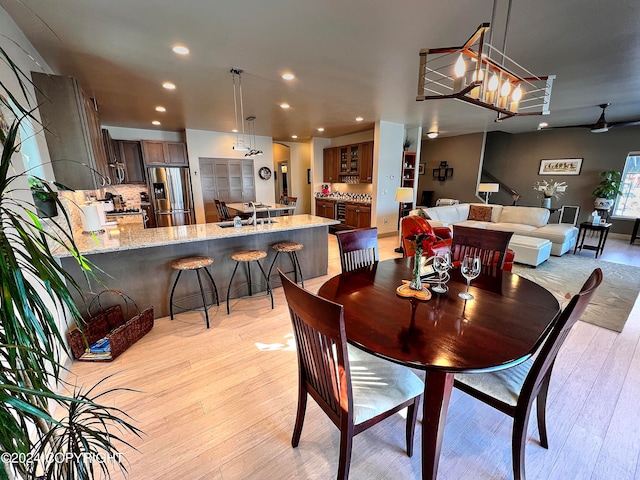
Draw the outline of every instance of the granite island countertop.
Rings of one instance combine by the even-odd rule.
[[[256,235],[273,232],[304,229],[338,224],[338,221],[316,216],[306,215],[279,216],[274,219],[276,223],[253,226],[246,225],[239,228],[233,227],[223,228],[214,223],[188,225],[184,226],[151,228],[145,229],[138,225],[123,224],[112,227],[106,227],[105,233],[99,233],[94,236],[80,233],[75,234],[74,238],[81,254],[87,255],[137,249],[182,243]],[[67,251],[59,247],[53,251],[54,256],[61,258],[71,256]]]

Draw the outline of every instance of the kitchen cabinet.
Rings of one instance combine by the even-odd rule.
[[[118,162],[124,165],[125,173],[125,183],[132,184],[145,184],[146,180],[141,141],[115,140],[115,151]]]
[[[316,198],[316,215],[322,217],[332,219],[336,219],[336,202],[328,199]]]
[[[186,146],[183,142],[154,141],[150,140],[142,140],[142,149],[144,164],[148,166],[188,166],[188,160]]]
[[[345,225],[355,228],[366,228],[370,227],[371,221],[371,205],[355,202],[346,202],[345,211]]]
[[[373,179],[373,148],[374,144],[373,141],[361,143],[360,146],[360,152],[361,157],[360,160],[359,183],[372,183]]]
[[[87,96],[74,78],[36,72],[32,72],[32,79],[35,86],[36,99],[38,103],[48,149],[56,181],[74,190],[93,190],[112,183],[111,176],[97,109],[95,101]]]
[[[338,182],[338,172],[337,153],[336,148],[327,148],[323,150],[323,182],[330,183]]]
[[[323,181],[329,183],[345,183],[349,184],[358,183],[373,183],[373,141],[356,144],[327,148],[323,150]]]

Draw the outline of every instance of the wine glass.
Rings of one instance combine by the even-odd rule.
[[[462,275],[466,278],[467,284],[466,291],[458,294],[458,296],[466,300],[470,300],[475,299],[473,295],[469,293],[469,288],[471,280],[479,276],[481,269],[481,262],[479,256],[465,255],[461,265],[461,271]]]
[[[437,286],[432,287],[432,291],[439,293],[445,293],[448,291],[448,287],[445,285],[443,285],[443,278],[447,271],[450,267],[450,255],[447,251],[443,253],[439,253],[434,257],[433,262],[433,266],[439,277]]]

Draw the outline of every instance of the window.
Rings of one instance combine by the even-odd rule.
[[[622,194],[618,196],[614,205],[614,209],[613,216],[619,217],[636,218],[640,218],[640,152],[630,152],[627,157],[622,177],[622,184],[621,188]]]

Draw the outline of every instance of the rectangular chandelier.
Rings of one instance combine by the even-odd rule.
[[[418,84],[417,101],[453,98],[495,111],[497,115],[496,122],[515,116],[549,114],[549,104],[552,86],[556,75],[538,76],[534,75],[485,41],[485,35],[490,27],[490,23],[483,23],[464,45],[456,47],[421,49]]]

